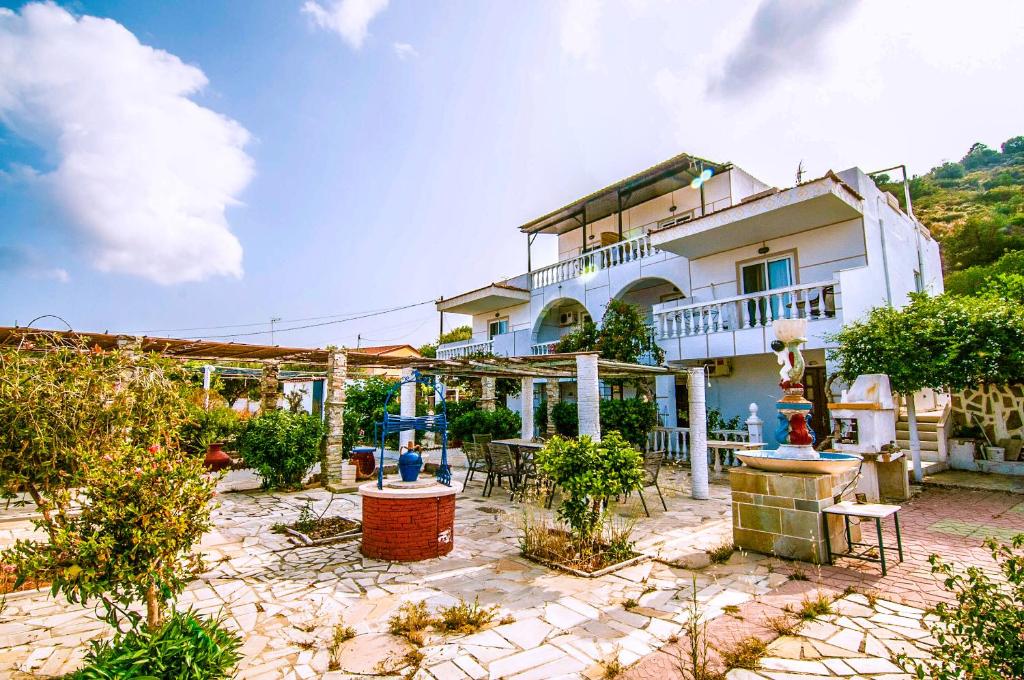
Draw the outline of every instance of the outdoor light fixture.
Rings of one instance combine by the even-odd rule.
[[[767,254],[770,250],[770,248],[765,244],[767,243],[763,242],[762,247],[759,248],[757,252],[762,255]]]

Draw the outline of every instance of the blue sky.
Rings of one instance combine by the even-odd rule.
[[[1024,95],[1010,84],[1024,65],[1024,11],[1015,3],[934,4],[926,17],[911,3],[758,0],[724,3],[674,2],[414,2],[399,0],[278,0],[262,2],[79,2],[42,6],[0,2],[0,92],[0,324],[24,323],[41,314],[57,314],[81,330],[142,331],[262,323],[280,316],[279,328],[306,325],[298,319],[373,311],[458,293],[525,270],[525,239],[514,227],[609,182],[682,151],[736,163],[772,184],[790,185],[800,160],[812,175],[856,165],[868,170],[904,162],[918,173],[980,141],[994,145],[1023,130]],[[417,344],[436,336],[437,314],[429,304],[392,314],[277,334],[276,343],[303,345],[409,342]],[[266,325],[178,332],[195,337],[265,330]],[[553,243],[540,243],[534,261],[553,258]],[[265,343],[268,335],[238,338]]]

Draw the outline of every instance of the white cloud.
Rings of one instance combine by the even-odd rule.
[[[0,13],[0,118],[16,133],[35,142],[57,161],[56,168],[38,176],[72,220],[97,269],[136,275],[164,284],[198,280],[217,275],[242,276],[242,246],[230,230],[225,213],[252,177],[252,159],[242,151],[250,136],[240,124],[188,99],[208,83],[201,69],[182,63],[176,56],[141,44],[134,35],[115,21],[86,16],[79,19],[53,4],[28,4],[19,13]]]
[[[396,56],[403,61],[410,58],[415,58],[419,56],[418,52],[412,44],[400,42],[395,42],[393,45],[393,49]]]
[[[62,283],[70,282],[70,276],[64,268],[48,266],[37,250],[28,247],[0,245],[0,274],[9,274],[37,279],[53,280]]]
[[[335,32],[354,50],[360,50],[368,35],[368,27],[371,21],[388,6],[388,0],[329,0],[322,4],[314,0],[307,0],[302,7],[302,12],[310,15],[318,27]]]
[[[599,28],[604,6],[600,0],[564,0],[561,10],[560,23],[560,42],[562,50],[571,57],[579,60],[592,67],[596,62],[600,46]]]

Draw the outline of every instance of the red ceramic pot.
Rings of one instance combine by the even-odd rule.
[[[211,471],[219,471],[230,467],[232,463],[230,458],[222,449],[224,443],[211,443],[208,447],[204,461],[204,466]]]
[[[355,465],[357,469],[357,479],[364,479],[372,476],[376,471],[376,449],[372,447],[354,447],[350,456],[350,464]]]

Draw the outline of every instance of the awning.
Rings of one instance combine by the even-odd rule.
[[[529,302],[530,294],[528,290],[494,283],[476,290],[461,294],[451,298],[437,301],[436,309],[441,312],[449,312],[470,315],[491,312],[496,310]]]
[[[707,168],[717,175],[730,167],[729,163],[718,163],[686,154],[681,154],[592,193],[565,206],[520,226],[520,232],[529,233],[561,234],[581,226],[584,207],[586,208],[586,223],[592,223],[618,212],[620,194],[623,209],[636,205],[687,186]]]
[[[692,259],[802,232],[810,229],[860,217],[863,213],[863,198],[831,171],[826,176],[792,188],[768,194],[707,215],[682,224],[652,231],[650,238],[654,247]]]

